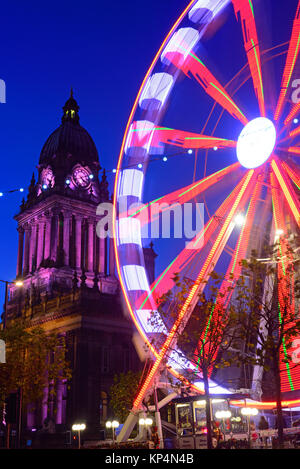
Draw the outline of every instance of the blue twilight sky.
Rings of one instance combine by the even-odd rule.
[[[142,80],[164,37],[187,4],[188,0],[152,0],[148,2],[134,0],[102,2],[98,0],[72,1],[67,0],[46,2],[14,0],[1,5],[1,19],[0,40],[1,46],[0,65],[0,78],[6,82],[7,92],[7,103],[0,105],[0,156],[1,160],[0,191],[28,186],[32,173],[36,168],[41,148],[47,137],[60,123],[62,107],[69,95],[71,85],[80,107],[80,122],[89,131],[97,146],[102,167],[115,168],[125,126],[134,100]],[[0,198],[1,220],[0,243],[0,279],[14,279],[17,249],[16,224],[12,217],[17,213],[23,195],[17,192]],[[287,31],[282,32],[281,25],[285,19],[291,21],[291,13],[295,10],[296,0],[288,0],[284,13],[279,9],[283,2],[276,0],[256,0],[263,19],[263,8],[272,5],[273,18],[264,18],[261,30],[268,20],[271,31],[277,34],[275,41],[279,42],[288,39]],[[231,72],[226,70],[226,65],[231,59],[231,31],[228,31],[228,43],[217,50],[220,60],[219,67],[227,81]],[[236,62],[236,70],[245,63],[245,58],[240,54],[240,63]],[[3,290],[0,290],[0,305],[3,297]],[[193,91],[192,87],[189,91],[191,98]],[[190,126],[190,130],[198,130]],[[112,174],[110,180],[112,190]]]

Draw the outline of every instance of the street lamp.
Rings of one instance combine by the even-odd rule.
[[[7,309],[8,299],[8,287],[13,284],[19,287],[23,286],[23,281],[19,280],[13,281],[1,280],[0,278],[0,282],[4,283],[5,285],[5,297],[4,308],[3,323],[3,327],[5,330],[6,324]]]
[[[112,429],[113,443],[115,442],[115,432],[116,428],[118,428],[120,424],[119,423],[117,420],[112,420],[114,421],[107,421],[106,424],[106,428],[111,429]]]
[[[224,442],[225,440],[226,431],[225,424],[225,419],[229,419],[231,417],[232,413],[228,410],[220,410],[222,411],[217,411],[215,414],[215,416],[218,420],[221,419],[223,420],[224,436]]]
[[[234,221],[236,226],[242,228],[240,227],[244,226],[246,220],[244,215],[242,213],[238,213],[240,214],[237,214]]]
[[[151,417],[147,417],[145,418],[141,418],[139,419],[139,423],[140,429],[139,427],[139,432],[143,439],[146,438],[148,438],[149,434],[149,429],[153,424],[153,420]]]
[[[80,449],[81,445],[81,434],[80,432],[86,429],[86,425],[83,423],[81,424],[73,424],[72,429],[75,433],[76,430],[78,433],[78,449]]]
[[[145,417],[147,418],[140,418],[139,421],[139,425],[140,429],[139,430],[140,434],[143,438],[148,438],[149,433],[149,429],[153,424],[153,419],[149,417]]]
[[[18,288],[19,287],[23,286],[23,282],[21,280],[11,281],[4,280],[0,279],[0,283],[1,282],[5,284],[5,300],[4,304],[3,323],[3,329],[7,328],[6,327],[7,314],[8,296],[8,289],[9,285],[15,284]],[[20,448],[21,438],[21,431],[22,409],[22,392],[21,388],[18,388],[18,399],[19,403],[18,416],[17,442],[17,447]],[[5,343],[4,346],[5,348]]]
[[[247,417],[248,419],[248,439],[249,445],[251,448],[251,436],[250,421],[250,417],[252,416],[256,416],[258,413],[258,409],[249,407],[245,407],[241,409],[241,413],[242,415]]]
[[[139,420],[139,424],[143,426],[150,426],[154,423],[153,422],[152,418],[145,418],[147,419],[142,418],[140,419]]]

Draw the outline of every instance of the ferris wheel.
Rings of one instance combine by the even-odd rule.
[[[282,8],[282,3],[251,0],[194,0],[188,4],[161,45],[141,85],[127,124],[116,172],[114,199],[115,214],[114,223],[115,246],[117,269],[128,309],[136,327],[154,357],[153,365],[134,403],[137,410],[165,359],[172,374],[180,378],[180,354],[174,343],[177,331],[186,324],[212,271],[217,267],[226,272],[220,291],[227,292],[227,278],[238,279],[241,273],[240,261],[246,257],[250,249],[258,249],[263,237],[271,243],[277,238],[282,260],[278,265],[279,280],[286,275],[288,261],[288,232],[300,229],[300,171],[299,167],[300,101],[297,90],[300,84],[299,54],[300,44],[300,1],[294,0]],[[202,228],[189,240],[157,240],[160,274],[149,282],[144,255],[146,228],[158,218],[161,205],[182,207],[191,200],[204,204],[204,222]],[[153,326],[150,319],[151,313],[157,309],[157,298],[174,287],[174,272],[190,279],[190,291],[175,320],[167,321],[163,318]],[[283,381],[284,391],[300,389],[300,371],[292,373],[287,362]],[[223,306],[230,301],[231,292],[217,299]],[[279,306],[286,292],[278,281]],[[193,384],[202,392],[201,382]],[[276,19],[280,18],[280,27],[276,28]],[[291,307],[295,309],[295,301],[291,298]]]

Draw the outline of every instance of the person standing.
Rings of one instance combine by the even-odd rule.
[[[159,437],[157,429],[157,427],[155,426],[151,428],[151,435],[149,443],[149,449],[159,449],[160,440]]]
[[[258,425],[258,429],[261,431],[267,430],[269,429],[269,425],[265,417],[263,416],[261,416]],[[262,436],[260,437],[262,442],[265,447],[267,446],[267,438],[266,436]]]

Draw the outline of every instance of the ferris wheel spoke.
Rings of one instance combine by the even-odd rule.
[[[300,156],[300,147],[295,146],[293,147],[288,147],[287,151],[290,153],[294,154],[296,156]]]
[[[290,132],[289,133],[289,137],[293,138],[299,135],[300,133],[300,126],[298,126],[298,127]]]
[[[155,133],[156,146],[160,142],[184,148],[203,149],[210,149],[215,147],[220,148],[236,147],[237,142],[232,140],[210,136],[173,129],[164,131],[160,130]]]
[[[197,55],[192,52],[184,51],[188,52],[186,60],[183,62],[178,59],[178,55],[171,52],[167,53],[165,57],[172,63],[182,71],[185,75],[189,77],[193,76],[209,96],[226,110],[235,118],[241,121],[243,125],[247,124],[248,120],[224,88],[205,65]]]
[[[262,176],[259,175],[252,195],[249,202],[245,218],[245,222],[242,228],[228,268],[224,279],[222,283],[218,294],[216,298],[208,320],[202,334],[196,351],[195,352],[196,359],[199,352],[206,343],[206,339],[211,322],[213,317],[215,317],[226,312],[229,303],[233,293],[232,287],[240,276],[242,269],[241,262],[245,257],[247,252],[251,231],[262,188],[261,180]],[[217,349],[215,355],[218,353]]]
[[[300,110],[300,102],[296,104],[292,107],[292,108],[290,112],[286,118],[284,122],[285,127],[286,126],[290,123],[293,118],[297,116]]]
[[[239,14],[241,23],[244,41],[244,45],[248,60],[250,70],[256,95],[258,100],[261,116],[265,117],[265,108],[264,95],[261,64],[259,43],[258,40],[253,6],[251,0],[232,0],[233,5],[237,19],[238,19]]]
[[[198,276],[187,297],[164,343],[161,348],[159,355],[151,369],[145,381],[134,402],[133,407],[137,409],[140,405],[147,389],[151,383],[163,360],[169,348],[176,346],[176,334],[185,327],[187,321],[198,300],[198,296],[204,288],[205,282],[212,270],[212,266],[218,260],[227,241],[233,229],[233,218],[243,198],[252,178],[253,178],[254,170],[249,170],[244,177],[242,186],[229,212],[217,238],[214,243],[212,248],[205,261]]]
[[[300,0],[298,2],[296,14],[293,24],[292,32],[288,50],[287,57],[282,79],[281,85],[281,89],[275,112],[274,117],[276,121],[280,118],[284,105],[286,97],[287,91],[289,87],[291,79],[299,52],[300,48]]]
[[[281,166],[280,162],[274,159],[270,162],[274,173],[283,193],[297,224],[300,228],[300,205],[289,180]]]
[[[237,142],[232,140],[199,134],[161,126],[156,126],[148,121],[142,120],[132,122],[128,134],[125,147],[126,151],[130,148],[142,148],[152,154],[161,153],[164,144],[172,145],[186,149],[203,149],[236,147]]]
[[[282,167],[286,172],[297,187],[300,191],[300,172],[295,169],[291,168],[287,163],[283,162],[282,163]]]
[[[245,180],[246,174],[213,215],[203,228],[171,262],[158,278],[152,283],[149,293],[144,293],[136,302],[136,309],[148,309],[154,301],[154,302],[169,290],[173,288],[174,284],[173,278],[176,273],[181,273],[186,268],[199,252],[213,236],[216,230],[220,229],[220,224],[221,224],[241,189]]]
[[[241,167],[239,163],[237,162],[202,179],[182,188],[160,197],[138,207],[130,208],[128,212],[128,217],[137,217],[141,225],[149,224],[153,222],[158,218],[160,214],[168,211],[177,204],[181,205],[185,203],[204,192],[206,190],[221,180],[227,175]],[[119,216],[121,217],[127,216],[127,212]]]

